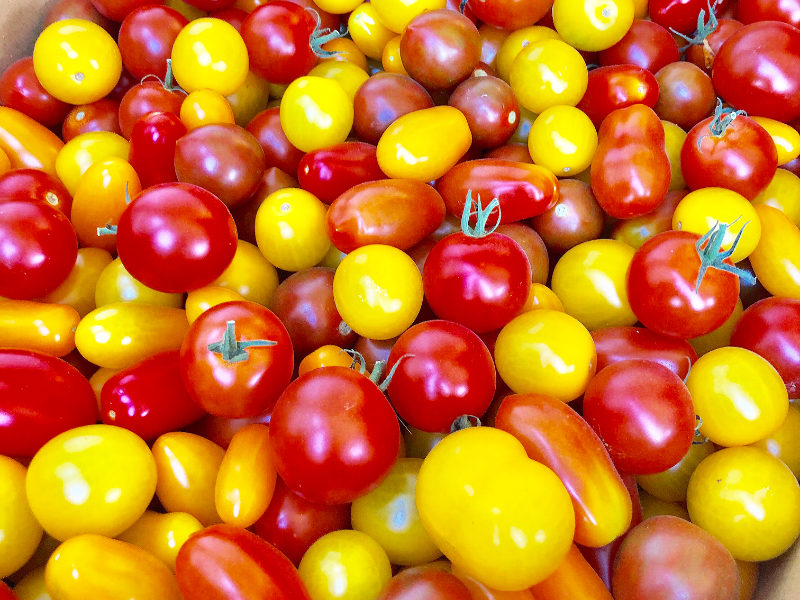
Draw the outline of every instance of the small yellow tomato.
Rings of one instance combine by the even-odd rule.
[[[89,382],[94,392],[98,408],[98,412],[101,410],[100,403],[102,388],[107,381],[114,375],[119,372],[119,369],[113,369],[101,367],[89,378]]]
[[[82,318],[96,308],[95,299],[95,288],[101,274],[105,268],[113,261],[109,252],[100,248],[79,248],[75,264],[69,275],[58,287],[43,298],[44,302],[68,305],[75,309]]]
[[[15,597],[19,600],[53,600],[46,588],[45,573],[45,566],[40,566],[27,573],[23,578],[18,581],[13,590]]]
[[[680,155],[683,144],[687,134],[684,130],[674,123],[662,120],[662,124],[665,135],[665,148],[670,165],[671,175],[669,189],[671,191],[683,189],[686,187],[682,172],[680,160]]]
[[[19,569],[32,557],[40,542],[43,531],[41,526],[30,509],[25,489],[26,475],[26,468],[12,458],[0,455],[0,578],[7,577]]]
[[[448,106],[437,106],[408,113],[395,120],[382,134],[377,145],[377,160],[382,171],[391,178],[412,179],[427,182],[441,177],[460,159],[469,148],[472,142],[472,137],[466,117],[458,109]]]
[[[398,35],[393,38],[385,45],[381,58],[381,62],[384,72],[395,73],[408,76],[408,73],[403,64],[400,54],[400,40],[402,36]]]
[[[186,299],[185,308],[187,319],[190,324],[194,322],[202,313],[212,307],[225,302],[234,301],[245,301],[246,299],[237,292],[230,289],[218,286],[206,286],[189,292]]]
[[[315,76],[333,80],[339,83],[348,96],[353,100],[358,89],[369,77],[365,70],[352,63],[340,61],[323,61],[312,69],[308,74],[310,76]]]
[[[757,279],[765,289],[775,296],[791,297],[800,299],[800,230],[785,214],[772,206],[758,205],[755,209],[761,224],[762,234],[758,245],[749,258]]]
[[[686,383],[693,400],[695,411],[702,421],[700,432],[716,444],[724,446],[735,446],[751,444],[775,432],[781,425],[786,417],[789,405],[787,391],[779,374],[771,364],[759,355],[747,349],[735,347],[724,347],[712,351],[699,358],[691,367]]]
[[[736,192],[724,188],[714,187],[706,187],[688,193],[678,204],[672,218],[672,228],[703,235],[718,223],[725,223],[729,225],[722,243],[721,250],[729,250],[741,230],[741,237],[730,259],[735,263],[749,256],[758,244],[761,234],[761,225],[760,220],[753,206],[747,199]]]
[[[99,307],[82,318],[75,331],[75,344],[79,352],[88,360],[98,366],[119,369],[125,368],[159,352],[179,349],[188,327],[185,311],[175,308],[120,302]]]
[[[184,542],[194,533],[203,529],[203,525],[193,516],[184,512],[157,513],[148,509],[133,525],[117,537],[121,541],[127,542],[146,550],[162,561],[174,572],[176,556]]]
[[[754,120],[769,133],[776,147],[778,157],[777,164],[782,165],[787,163],[800,156],[800,133],[790,125],[773,119],[757,116],[752,117],[753,121]]]
[[[649,475],[637,475],[637,482],[641,488],[653,496],[667,502],[685,502],[687,487],[692,474],[699,463],[715,451],[714,445],[708,440],[703,443],[693,443],[687,453],[676,465],[665,471]]]
[[[535,25],[522,28],[509,33],[502,43],[498,51],[496,59],[496,64],[498,76],[508,82],[513,61],[524,48],[533,43],[548,39],[553,39],[560,40],[561,38],[557,32],[548,27]]]
[[[509,77],[509,82],[520,104],[531,111],[538,114],[551,107],[558,105],[574,106],[582,99],[588,84],[588,72],[583,58],[575,48],[561,40],[547,39],[530,44],[521,51],[513,61]]]
[[[753,205],[769,205],[783,212],[796,226],[800,226],[800,177],[785,169],[778,169],[767,187],[758,194],[752,201]]]
[[[233,110],[229,102],[223,95],[216,91],[207,89],[199,89],[189,93],[180,106],[180,119],[188,130],[210,124],[232,124],[236,122]]]
[[[791,403],[788,410],[787,416],[782,425],[771,434],[751,445],[766,451],[780,460],[790,468],[796,477],[800,477],[800,408]]]
[[[329,52],[334,52],[333,56],[321,59],[323,62],[328,61],[338,61],[347,62],[359,67],[365,71],[369,69],[366,57],[351,38],[335,38],[322,45],[323,49]]]
[[[733,311],[726,321],[716,329],[702,336],[688,340],[690,344],[697,354],[701,356],[715,349],[729,346],[733,330],[741,317],[744,309],[740,298],[737,301]]]
[[[423,298],[422,277],[413,260],[404,252],[394,247],[383,245],[367,245],[353,251],[344,258],[334,274],[333,293],[336,307],[343,320],[359,335],[376,340],[385,340],[399,335],[412,324],[421,307]]]
[[[60,357],[66,355],[75,348],[75,330],[81,318],[77,311],[71,306],[63,304],[47,303],[22,300],[4,300],[0,301],[0,347],[10,347],[36,351]]]
[[[352,357],[344,351],[341,347],[331,344],[322,346],[310,353],[302,359],[298,366],[298,376],[317,368],[328,366],[340,366],[349,367],[353,361]]]
[[[246,426],[235,433],[227,449],[220,465],[215,484],[215,504],[217,513],[224,522],[246,528],[254,524],[267,509],[275,489],[277,474],[271,452],[269,437],[269,426],[258,423]]]
[[[198,435],[184,432],[169,432],[161,436],[153,443],[152,450],[158,473],[158,483],[155,492],[164,508],[170,512],[185,512],[195,517],[205,526],[221,522],[215,506],[215,485],[219,468],[225,453],[223,448],[211,441]]]
[[[626,282],[627,272],[636,250],[621,241],[598,239],[581,243],[567,251],[558,261],[553,272],[551,284],[553,291],[563,304],[566,313],[574,317],[590,330],[607,327],[632,325],[638,321],[628,302]]]
[[[337,144],[345,141],[352,127],[354,114],[353,100],[337,81],[317,76],[303,76],[290,83],[282,97],[280,105],[280,123],[288,140],[296,147],[305,152]]]
[[[353,528],[370,536],[379,543],[393,564],[405,566],[420,565],[437,559],[442,553],[425,530],[420,519],[415,500],[417,477],[423,462],[421,458],[401,458],[395,464],[387,476],[376,489],[352,502],[351,517]]]
[[[671,502],[660,499],[644,491],[640,491],[639,495],[642,511],[642,521],[651,517],[661,515],[669,515],[678,517],[686,520],[690,520],[687,509],[681,504],[677,502]]]
[[[375,60],[380,60],[386,43],[397,34],[387,27],[379,18],[373,3],[369,2],[363,2],[352,11],[348,18],[348,30],[352,39],[357,46],[366,56]]]
[[[588,116],[581,110],[572,106],[553,106],[542,112],[533,123],[527,141],[529,152],[535,164],[546,167],[559,177],[567,176],[582,172],[590,165],[598,143],[597,131]]]
[[[302,558],[298,568],[299,575],[313,600],[372,600],[377,598],[392,576],[391,566],[386,554],[379,544],[369,536],[359,531],[339,530],[324,535],[311,545]]]
[[[721,541],[736,559],[748,561],[764,561],[778,556],[790,547],[800,533],[800,490],[797,480],[786,465],[763,450],[749,447],[721,449],[702,461],[691,477],[687,493],[687,507],[692,521]]]
[[[88,104],[103,98],[114,89],[122,72],[122,63],[120,51],[114,39],[99,25],[83,19],[67,19],[53,23],[44,29],[37,39],[33,51],[33,65],[36,76],[43,88],[58,100],[75,105]]]
[[[531,285],[531,289],[525,304],[520,312],[526,312],[530,310],[543,309],[549,309],[564,312],[564,307],[562,302],[554,292],[544,284],[534,282]]]
[[[179,33],[172,46],[171,57],[174,77],[178,84],[189,93],[201,89],[208,89],[218,92],[224,96],[232,94],[245,83],[249,69],[249,60],[246,46],[238,31],[226,21],[214,18],[200,18],[190,22]]]
[[[408,24],[414,17],[427,11],[442,9],[446,7],[446,0],[371,0],[379,19],[391,30],[398,34],[402,33]]]
[[[95,303],[98,308],[112,303],[125,302],[179,308],[183,305],[183,294],[161,292],[148,287],[137,280],[126,269],[118,257],[105,266],[96,283],[94,297]]]
[[[251,71],[248,71],[244,83],[233,92],[225,97],[233,111],[236,124],[242,127],[246,126],[256,114],[267,108],[270,99],[271,91],[270,84],[268,82]]]
[[[145,550],[129,543],[94,534],[75,536],[61,544],[55,551],[47,563],[45,577],[47,589],[55,600],[85,600],[89,599],[120,600],[181,600],[181,596],[175,576],[160,560]]]
[[[55,168],[59,178],[70,193],[74,196],[82,177],[92,164],[110,158],[116,157],[127,161],[130,145],[126,139],[116,133],[105,131],[94,131],[77,135],[64,145],[56,157]]]
[[[261,204],[257,212],[255,222],[256,241],[261,254],[275,267],[289,271],[298,271],[309,268],[319,263],[329,250],[330,242],[327,235],[326,222],[327,207],[314,195],[299,188],[284,188],[271,193]]]
[[[257,246],[245,241],[238,240],[235,254],[231,263],[211,285],[227,288],[236,292],[249,301],[255,302],[266,306],[270,304],[275,291],[279,283],[277,271],[273,265],[267,261]]]
[[[114,537],[130,527],[146,510],[156,488],[156,466],[147,444],[137,435],[125,429],[109,425],[100,424],[74,428],[51,439],[35,454],[29,466],[26,482],[27,497],[33,514],[51,536],[60,540],[84,533],[95,533]]]
[[[360,4],[361,0],[321,0],[314,3],[324,11],[333,14],[344,14],[349,13]]]
[[[516,317],[501,329],[496,342],[494,354],[497,368],[502,380],[516,393],[539,393],[553,396],[566,402],[575,399],[583,393],[596,368],[596,353],[593,339],[584,326],[576,319],[560,311],[543,309],[526,312]]]
[[[556,30],[568,44],[580,50],[589,51],[600,51],[611,47],[623,38],[630,28],[634,18],[634,0],[555,0],[552,11],[554,25]]]

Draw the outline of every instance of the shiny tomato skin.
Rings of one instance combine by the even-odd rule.
[[[597,354],[597,370],[599,371],[611,364],[625,360],[634,359],[652,360],[666,367],[684,380],[692,365],[697,359],[697,354],[690,344],[684,340],[654,332],[644,327],[607,327],[590,332],[594,341]]]
[[[44,444],[57,435],[72,428],[96,423],[97,409],[94,393],[86,378],[74,367],[61,359],[38,352],[14,349],[0,349],[0,377],[4,384],[0,394],[0,453],[7,456],[30,457]]]
[[[119,102],[108,98],[104,98],[89,104],[76,106],[71,109],[64,118],[61,130],[62,138],[67,142],[80,134],[97,131],[107,131],[121,135],[121,130],[119,122]]]
[[[124,66],[136,79],[141,79],[148,75],[153,75],[164,80],[167,70],[167,59],[171,58],[172,45],[181,29],[188,23],[188,19],[176,10],[166,6],[148,5],[137,8],[125,17],[120,26],[118,37],[118,43]]]
[[[154,4],[149,0],[90,0],[100,14],[116,22],[122,22],[127,15],[137,8],[149,4]]]
[[[615,110],[636,104],[643,104],[651,108],[655,106],[659,96],[659,87],[654,74],[641,66],[626,64],[599,67],[589,72],[587,89],[577,108],[581,109],[592,121],[595,127],[599,127],[606,116]]]
[[[716,55],[724,42],[734,33],[744,26],[741,22],[730,18],[720,18],[718,22],[717,28],[704,39],[709,45],[692,45],[686,52],[686,58],[687,62],[691,62],[702,69],[710,76],[712,75],[713,62]]]
[[[485,345],[477,335],[462,325],[447,321],[433,320],[412,326],[398,338],[392,348],[387,365],[387,372],[398,365],[387,390],[392,405],[402,419],[412,426],[428,432],[448,432],[454,420],[461,415],[483,416],[494,397],[496,378],[493,359]]]
[[[10,65],[0,75],[0,105],[18,110],[47,127],[55,127],[61,124],[71,105],[57,99],[47,92],[38,80],[34,71],[32,58],[27,57],[18,60]]]
[[[187,131],[186,127],[174,113],[162,112],[152,112],[140,118],[133,126],[130,138],[131,145],[128,159],[140,178],[143,189],[159,184],[174,182],[178,181],[175,164],[176,145],[179,139],[185,136]]]
[[[69,218],[71,213],[72,198],[65,186],[57,178],[38,169],[14,169],[0,176],[0,203],[11,200],[32,201],[41,201],[57,209]]]
[[[389,471],[397,458],[400,438],[399,426],[394,411],[379,388],[365,376],[349,368],[332,366],[312,370],[297,378],[286,388],[274,408],[271,420],[271,435],[278,473],[289,488],[311,501],[326,504],[340,504],[349,502],[375,488]]]
[[[174,350],[156,354],[114,375],[103,385],[100,402],[101,419],[105,424],[119,426],[134,432],[145,440],[152,440],[164,433],[180,429],[199,419],[205,413],[189,396],[182,383],[179,352]]]
[[[515,0],[511,1],[489,0],[472,0],[467,4],[474,14],[479,20],[497,27],[510,31],[533,25],[549,13],[552,3],[547,0]]]
[[[691,396],[680,377],[662,365],[647,360],[631,359],[610,365],[597,374],[589,383],[583,401],[583,411],[585,419],[604,441],[615,464],[623,472],[637,474],[656,473],[668,469],[681,460],[691,446],[695,425],[695,416]]]
[[[276,548],[261,538],[245,529],[231,525],[214,525],[192,535],[181,548],[176,558],[176,575],[181,592],[185,598],[202,598],[206,600],[311,600],[292,563]]]
[[[621,64],[636,65],[645,69],[654,74],[663,67],[670,63],[680,60],[680,55],[678,44],[670,32],[662,26],[650,20],[635,19],[625,36],[616,44],[605,50],[600,51],[597,55],[598,61],[601,66],[617,65]]]
[[[277,167],[286,173],[292,176],[297,173],[299,165],[304,153],[292,145],[281,128],[279,107],[265,109],[259,113],[247,124],[246,128],[259,142],[264,152],[266,167]]]
[[[131,138],[133,127],[140,118],[152,112],[167,112],[179,115],[182,102],[186,96],[178,91],[165,88],[160,82],[148,80],[133,86],[126,92],[120,101],[119,112],[119,122],[122,135],[127,139]]]
[[[781,21],[787,23],[796,27],[800,27],[800,4],[795,0],[787,2],[777,2],[766,0],[742,0],[737,2],[735,14],[737,19],[743,23],[748,24],[761,21]]]
[[[649,15],[651,20],[666,28],[672,28],[686,35],[691,35],[697,27],[698,16],[701,10],[708,12],[708,5],[701,0],[649,0]],[[725,0],[713,4],[713,8],[716,15],[722,14],[729,3]]]
[[[472,600],[473,596],[463,582],[454,575],[444,570],[431,566],[422,565],[405,569],[393,577],[376,600],[417,600],[423,598],[435,598],[439,600]]]
[[[327,204],[332,203],[337,197],[356,185],[386,178],[378,165],[375,146],[364,142],[345,142],[330,147],[312,151],[304,155],[297,168],[297,179],[301,187]]]
[[[405,251],[420,242],[439,227],[445,216],[445,204],[439,193],[427,183],[403,179],[392,179],[361,183],[350,188],[334,200],[327,212],[327,232],[332,244],[340,251],[346,253],[368,244],[387,244]]]
[[[486,76],[484,77],[470,77],[457,86],[450,95],[448,104],[461,110],[467,118],[472,134],[474,147],[485,148],[494,148],[508,142],[518,125],[520,115],[519,105],[508,83],[497,77]],[[530,155],[525,161],[530,162]]]
[[[216,196],[198,186],[182,183],[166,183],[148,188],[136,197],[121,216],[117,232],[117,248],[121,261],[132,276],[149,287],[166,292],[186,292],[209,284],[219,276],[232,261],[236,248],[236,228],[230,212]],[[162,243],[164,239],[170,240],[168,244]]]

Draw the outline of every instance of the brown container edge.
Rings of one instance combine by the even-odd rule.
[[[45,10],[54,4],[55,0],[0,0],[0,72],[17,59],[31,55],[36,35],[41,27]],[[800,543],[796,543],[793,548],[777,559],[761,564],[759,583],[755,596],[756,600],[788,600],[800,597]]]

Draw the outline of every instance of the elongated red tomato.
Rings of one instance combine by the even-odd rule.
[[[495,418],[495,426],[512,434],[522,443],[529,457],[550,467],[564,484],[571,497],[576,516],[575,541],[585,546],[598,547],[608,544],[627,530],[631,522],[632,504],[627,490],[600,438],[580,416],[565,403],[553,397],[536,394],[520,394],[506,397],[501,403]]]
[[[358,184],[387,178],[378,165],[376,151],[376,146],[363,142],[344,142],[330,147],[314,150],[304,155],[297,168],[297,178],[301,187],[313,194],[325,203],[332,203],[338,196]]]
[[[598,372],[610,364],[630,359],[640,359],[651,360],[666,367],[684,379],[697,357],[696,352],[687,341],[652,331],[643,327],[608,327],[590,332],[594,341],[597,354],[597,368]]]
[[[642,67],[630,64],[620,64],[616,65],[600,67],[589,72],[587,88],[583,97],[577,106],[591,119],[595,127],[599,127],[606,116],[615,110],[636,104],[643,104],[651,108],[655,107],[659,94],[659,87],[654,74]]]

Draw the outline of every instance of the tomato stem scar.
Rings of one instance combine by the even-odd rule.
[[[461,415],[455,419],[451,425],[450,430],[451,433],[473,427],[481,427],[482,425],[480,418],[473,415],[468,415]]]

